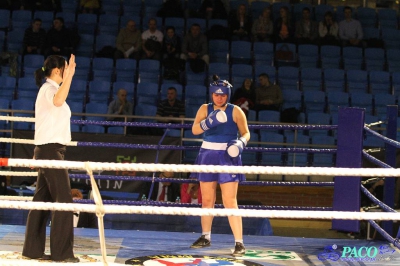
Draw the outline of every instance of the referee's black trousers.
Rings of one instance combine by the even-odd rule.
[[[40,168],[38,174],[36,190],[32,201],[67,203],[72,203],[72,198],[71,193],[70,182],[67,169],[60,169]],[[65,211],[53,211],[51,217],[50,240],[50,245],[51,259],[58,261],[73,257],[73,243],[74,239],[73,230],[73,213]],[[45,250],[46,234],[46,225],[51,211],[41,210],[31,210],[28,215],[26,229],[24,246],[22,254],[27,257],[32,258],[41,258]],[[54,160],[63,160],[66,149],[64,145],[54,143],[36,146],[34,151],[35,159]]]

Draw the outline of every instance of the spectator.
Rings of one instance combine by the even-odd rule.
[[[42,27],[41,29],[42,24],[42,20],[38,18],[37,18],[32,22],[31,27],[30,27],[25,30],[23,42],[24,44],[24,49],[23,53],[26,54],[43,54],[43,49],[45,42],[46,36],[46,32]]]
[[[256,111],[265,110],[274,110],[279,111],[281,105],[283,101],[282,93],[280,87],[275,84],[271,84],[269,80],[269,76],[265,73],[259,74],[259,80],[260,86],[256,88],[256,100],[255,109]]]
[[[200,185],[197,183],[183,183],[181,186],[180,194],[181,196],[181,203],[185,203],[200,204],[202,203],[202,199]]]
[[[77,40],[72,32],[64,26],[64,19],[61,17],[56,17],[53,22],[53,27],[48,31],[46,35],[45,54],[46,56],[53,55],[59,55],[67,57],[71,54],[77,42]]]
[[[176,35],[174,27],[168,26],[166,30],[166,34],[163,43],[163,55],[164,75],[164,79],[172,79],[179,80],[180,76],[180,71],[184,69],[184,60],[180,59],[181,47],[181,42],[180,37]]]
[[[180,197],[180,187],[178,183],[164,182],[154,182],[154,185],[150,200],[157,201],[162,201],[175,202],[178,197]],[[150,191],[151,186],[152,182],[145,182],[145,184],[142,189],[141,198],[144,194],[147,197]],[[161,178],[174,178],[174,173],[172,172],[163,172],[158,176]]]
[[[136,28],[136,22],[132,20],[129,20],[126,25],[126,27],[120,30],[116,40],[116,50],[114,56],[115,60],[122,58],[132,58],[138,60],[140,59],[140,54],[142,47],[141,31]]]
[[[115,100],[111,101],[108,107],[108,111],[107,114],[112,115],[112,114],[117,115],[133,115],[133,107],[132,103],[127,100],[127,92],[124,88],[120,88],[117,93],[117,97]],[[118,117],[108,117],[107,120],[120,121],[124,121],[124,118]],[[131,121],[133,119],[129,118],[128,117],[127,121]]]
[[[91,13],[98,14],[100,9],[100,1],[98,0],[80,0],[80,12],[83,13]]]
[[[249,109],[253,109],[254,105],[256,101],[256,95],[252,80],[250,78],[246,78],[243,82],[241,87],[235,90],[234,94],[231,100],[233,104],[238,105],[247,116]]]
[[[200,25],[194,23],[191,27],[190,31],[184,38],[182,48],[181,59],[186,60],[190,59],[190,66],[193,72],[200,72],[204,71],[205,64],[209,65],[208,47],[207,43],[207,39],[205,35],[201,33]]]
[[[157,20],[153,18],[151,18],[148,22],[148,30],[144,31],[142,34],[142,47],[144,52],[142,58],[149,59],[153,59],[160,60],[161,58],[163,37],[163,33],[157,29]]]
[[[233,13],[229,21],[230,28],[231,34],[231,40],[234,41],[240,40],[243,41],[250,41],[251,24],[251,20],[247,13],[246,5],[242,4],[240,4],[236,12]]]
[[[363,37],[363,33],[362,29],[361,24],[359,21],[352,18],[352,11],[351,7],[347,6],[345,7],[344,8],[344,13],[345,19],[340,22],[339,25],[339,36],[342,43],[342,46],[356,46],[361,47],[363,46],[362,41]]]
[[[304,7],[302,11],[302,19],[296,22],[295,32],[295,36],[298,44],[316,44],[316,43],[318,36],[318,23],[310,18],[310,10],[308,7]]]
[[[227,19],[228,17],[224,4],[221,0],[204,0],[200,8],[199,12],[199,16],[208,20],[211,19]]]
[[[95,214],[93,213],[80,212],[78,211],[79,212],[74,212],[74,227],[83,228],[98,228],[97,218]],[[71,189],[71,193],[73,200],[78,200],[83,199],[83,196],[80,190],[76,189]]]
[[[185,116],[185,106],[183,102],[177,99],[177,91],[175,87],[170,87],[167,91],[167,99],[162,100],[159,104],[157,110],[156,116],[159,117],[167,117],[184,118]],[[165,119],[158,119],[158,121],[166,123],[180,123],[180,121],[176,120],[171,120],[167,119],[163,118]]]
[[[333,16],[332,12],[329,11],[325,13],[323,21],[319,22],[319,29],[320,45],[337,45],[339,44],[338,39],[338,35],[339,27],[336,21],[333,20]]]
[[[274,27],[275,42],[279,43],[282,42],[293,42],[294,40],[294,30],[291,19],[288,7],[284,6],[280,8],[280,16],[276,21],[274,24],[275,29]]]
[[[262,13],[259,17],[259,18],[255,20],[252,26],[252,29],[253,41],[265,42],[269,42],[273,33],[274,27],[271,17],[271,7],[267,7],[265,8],[264,8]]]

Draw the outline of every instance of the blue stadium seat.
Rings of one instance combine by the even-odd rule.
[[[274,47],[273,43],[267,42],[254,42],[253,47],[253,51],[254,63],[256,67],[261,66],[267,65],[272,66],[272,65],[274,61]]]
[[[370,93],[374,94],[381,93],[391,94],[391,88],[392,90],[390,78],[390,73],[386,71],[370,71],[369,74],[369,83]]]
[[[119,16],[116,14],[110,14],[107,13],[99,15],[98,30],[97,34],[109,34],[114,35],[118,32],[119,28]],[[114,6],[118,6],[116,5],[114,4]]]
[[[278,69],[278,83],[280,86],[282,90],[291,89],[298,89],[299,87],[300,74],[299,73],[299,68],[290,66],[283,66]]]
[[[10,101],[10,100],[14,99],[16,86],[16,78],[7,76],[0,76],[0,98],[3,99]]]
[[[357,10],[357,18],[360,22],[363,28],[368,27],[376,27],[377,25],[377,16],[376,12],[374,8],[364,7],[358,7]]]
[[[155,83],[159,83],[160,73],[160,61],[156,60],[148,59],[143,59],[139,61],[138,76],[138,83],[142,83],[143,82],[148,83],[150,82]]]
[[[32,11],[30,10],[23,9],[19,9],[17,10],[13,10],[11,16],[11,26],[13,30],[23,30],[29,27],[31,23],[32,17]]]
[[[230,58],[230,62],[233,64],[251,64],[252,58],[251,48],[252,44],[251,42],[241,41],[232,41],[231,44]]]
[[[4,30],[9,28],[10,26],[10,10],[2,9],[0,9],[0,29]]]
[[[214,74],[218,75],[221,79],[229,79],[230,74],[229,65],[230,64],[222,63],[210,63],[209,66],[209,71],[208,71],[210,76],[214,75]]]
[[[76,49],[76,54],[77,56],[88,57],[92,57],[93,55],[94,45],[95,35],[93,34],[80,34],[80,40]],[[79,65],[76,66],[79,67]]]
[[[123,1],[121,2],[122,6],[122,11],[124,15],[129,16],[140,16],[142,13],[143,5],[143,1],[141,0],[133,0],[129,1]]]
[[[308,148],[310,143],[310,139],[309,136],[307,136],[299,134],[295,135],[296,134],[291,134],[286,136],[286,141],[287,147],[302,148]],[[306,153],[288,153],[287,156],[287,160],[286,165],[289,166],[307,166],[308,164],[308,154]]]
[[[147,0],[149,1],[144,1],[143,4],[144,11],[143,14],[145,14],[149,16],[156,16],[158,10],[162,7],[163,3],[163,0]]]
[[[96,14],[88,13],[78,13],[76,19],[79,26],[77,29],[79,34],[94,34],[96,33],[97,21],[97,16]]]
[[[321,63],[321,67],[324,69],[332,68],[336,68],[336,69],[340,67],[341,57],[341,49],[339,46],[323,45],[325,46],[321,46],[320,57]]]
[[[376,70],[380,71],[384,70],[385,62],[385,50],[382,48],[365,48],[364,53],[365,67],[367,71]]]
[[[398,49],[386,49],[386,55],[387,61],[388,71],[392,73],[395,72],[400,72],[400,49],[396,48]]]
[[[280,121],[280,113],[279,111],[267,110],[261,110],[263,111],[259,111],[258,117],[258,121],[264,122],[268,122],[279,123]]]
[[[268,131],[261,131],[260,134],[260,141],[265,143],[261,144],[261,147],[266,148],[283,148],[284,146],[284,136],[281,134],[276,133]],[[262,154],[261,165],[274,166],[282,166],[283,164],[283,156],[282,152],[263,152]],[[269,177],[267,174],[264,179]],[[272,144],[267,144],[270,143]]]
[[[228,27],[228,20],[226,19],[209,19],[208,22],[208,29],[210,29],[215,25],[219,25],[223,27]],[[195,1],[191,1],[189,2],[193,2]]]
[[[85,112],[87,115],[85,116],[86,120],[90,120],[101,121],[105,120],[105,117],[99,116],[94,116],[90,114],[107,114],[108,107],[107,102],[89,102],[91,103],[87,103],[85,107]]]
[[[360,92],[364,93],[368,92],[368,72],[363,70],[347,70],[346,72],[347,80],[347,84],[348,92],[351,93],[356,92]]]
[[[328,92],[333,91],[337,91],[344,92],[346,87],[345,86],[345,71],[341,69],[338,69],[334,68],[332,69],[324,69],[324,83],[325,91]]]
[[[193,24],[195,24],[195,23],[199,25],[202,32],[204,33],[206,31],[207,27],[207,23],[206,19],[202,18],[187,18],[186,23],[186,32],[188,32]]]
[[[319,58],[319,48],[317,45],[307,44],[300,44],[302,45],[298,45],[298,54],[299,64],[300,68],[316,68]]]
[[[137,96],[151,96],[157,99],[159,94],[159,87],[157,83],[138,83],[137,86]]]
[[[22,71],[24,76],[30,77],[32,78],[34,77],[34,73],[37,69],[42,67],[44,62],[44,57],[43,55],[33,54],[25,54],[23,58],[23,67]]]
[[[42,28],[46,30],[46,32],[53,26],[54,14],[55,13],[51,11],[37,10],[34,12],[33,19],[40,18],[42,21]]]
[[[124,133],[124,127],[116,126],[112,126],[114,127],[108,127],[107,132],[109,134],[123,135]]]
[[[399,95],[400,97],[400,72],[393,72],[391,76],[392,78],[393,94],[398,97]]]
[[[386,116],[387,110],[387,105],[395,105],[396,103],[396,96],[390,94],[384,93],[377,93],[375,94],[374,95],[374,114],[377,116],[381,117]]]
[[[397,18],[397,14],[396,10],[389,8],[380,8],[382,9],[377,9],[378,20],[380,28],[383,29],[391,28],[396,29],[398,24]]]
[[[87,84],[87,80],[85,79],[76,79],[74,78],[71,83],[70,92],[67,99],[70,100],[80,102],[86,102]]]
[[[184,18],[176,17],[166,17],[164,23],[165,27],[167,27],[171,26],[175,28],[175,33],[179,36],[181,37],[184,36],[185,29],[184,24],[185,26],[185,22]]]
[[[92,133],[101,134],[105,133],[105,129],[104,126],[100,125],[83,125],[82,128],[82,132],[87,133]],[[92,118],[91,120],[93,120]]]
[[[18,84],[17,89],[19,90],[23,90],[27,91],[28,90],[37,92],[38,89],[36,85],[35,80],[31,77],[23,77],[18,79]]]
[[[135,59],[117,59],[116,62],[115,69],[116,79],[117,81],[136,82],[136,67],[137,63]]]
[[[282,106],[282,110],[284,110],[290,108],[296,108],[297,110],[301,110],[302,108],[302,94],[299,90],[285,89],[286,90],[282,90],[282,93],[284,101]]]
[[[313,125],[330,125],[331,121],[331,117],[330,114],[319,112],[308,112],[307,115],[307,123]],[[309,130],[308,133],[309,136],[322,135],[328,135],[328,131],[326,130]]]
[[[157,110],[157,106],[151,105],[141,104],[143,105],[137,105],[135,108],[135,115],[140,116],[148,116],[155,117]],[[141,122],[154,122],[153,119],[137,119]]]
[[[381,28],[381,35],[385,45],[385,49],[399,49],[400,41],[400,30],[399,30],[395,28],[385,27],[386,28]]]
[[[367,114],[371,115],[373,112],[373,98],[372,94],[369,94],[365,92],[352,92],[354,93],[350,93],[351,99],[350,98],[351,104],[351,106],[354,107],[365,108],[366,110],[366,114]]]
[[[88,80],[91,74],[91,57],[83,56],[77,56],[75,57],[76,67],[74,77],[74,79]]]
[[[109,99],[111,95],[111,84],[110,82],[96,79],[97,80],[90,81],[88,86],[89,100],[91,102],[100,102],[108,104]]]
[[[205,103],[207,99],[207,87],[203,85],[187,85],[185,88],[185,102],[191,101],[194,100],[199,101],[203,103]]]
[[[106,58],[97,57],[93,58],[92,63],[93,80],[99,80],[111,82],[113,78],[114,70],[114,65],[113,67],[114,61],[110,58]]]
[[[34,101],[35,101],[37,96],[37,92],[36,91],[28,90],[18,90],[17,99],[28,99]]]
[[[135,90],[135,85],[133,82],[117,81],[112,84],[112,90],[111,90],[114,94],[118,94],[117,93],[119,89],[124,89],[126,90],[128,95],[127,94],[127,99],[132,99],[134,98]]]
[[[251,65],[243,64],[233,64],[231,67],[231,79],[230,79],[233,86],[233,88],[239,88],[245,79],[248,78],[252,79],[253,77],[253,69]]]
[[[317,91],[321,91],[322,89],[322,72],[320,68],[314,68],[316,67],[312,68],[302,68],[300,73],[301,79],[301,90],[304,91],[312,90]]]
[[[315,167],[334,167],[335,164],[334,159],[334,154],[328,153],[315,153],[313,156],[312,162],[312,166]],[[332,136],[316,135],[311,137],[311,143],[314,145],[320,145],[321,148],[326,149],[326,145],[329,145],[334,146],[335,144],[335,138]],[[315,147],[313,148],[319,148],[317,147],[319,146]]]
[[[354,47],[348,46],[343,48],[343,57],[342,55],[344,69],[347,70],[353,69],[360,70],[362,69],[363,59],[363,52],[362,48],[358,47]]]
[[[214,39],[210,40],[209,39],[208,47],[209,51],[210,61],[212,63],[218,62],[219,63],[228,63],[229,47],[229,41],[225,40]]]
[[[70,101],[68,99],[68,106],[70,107],[71,113],[83,113],[83,105],[81,100],[80,102]],[[72,115],[71,118],[73,120],[81,120],[82,118],[83,117],[78,115],[76,116]]]
[[[326,106],[326,96],[325,92],[321,91],[304,91],[303,94],[303,99],[306,112],[306,113],[315,112],[325,112]]]
[[[330,114],[333,114],[338,113],[339,106],[340,107],[348,107],[349,105],[349,98],[350,98],[348,93],[343,91],[329,91],[327,92],[327,96],[328,110]]]
[[[95,48],[94,52],[97,53],[103,48],[107,46],[110,46],[115,47],[116,40],[116,36],[117,33],[114,34],[116,35],[107,34],[101,34],[96,37],[95,42]]]
[[[6,46],[7,51],[11,52],[15,52],[19,54],[22,54],[23,44],[24,31],[20,30],[19,30],[8,31],[7,36]]]

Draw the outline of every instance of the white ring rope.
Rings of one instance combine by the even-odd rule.
[[[400,170],[391,168],[344,168],[322,167],[289,167],[267,166],[242,166],[196,165],[174,164],[125,163],[114,163],[90,162],[90,168],[93,170],[112,171],[128,171],[151,172],[187,172],[210,173],[232,173],[255,174],[280,175],[309,175],[332,176],[359,176],[366,177],[370,176],[379,177],[400,177]],[[86,169],[86,162],[70,161],[48,160],[18,159],[0,159],[0,162],[7,160],[8,163],[3,162],[0,166],[23,167],[46,168],[73,169],[82,170]]]
[[[21,171],[17,172],[9,171],[0,171],[0,176],[36,176],[39,174],[36,172],[25,172]]]
[[[25,122],[35,122],[35,117],[26,117],[10,116],[0,116],[0,120],[12,121]]]
[[[25,139],[9,138],[0,138],[0,142],[9,143],[27,144],[34,144],[34,140],[29,139]],[[77,146],[78,142],[76,141],[72,141],[68,143],[67,142],[66,146]]]
[[[202,208],[180,207],[135,206],[110,205],[103,205],[105,214],[152,214],[175,215],[208,216],[238,216],[245,217],[268,218],[313,219],[323,219],[330,220],[334,219],[357,220],[400,220],[400,213],[370,212],[350,212],[328,211],[311,211],[277,210],[261,210],[239,209],[210,209]],[[32,202],[10,201],[0,201],[0,208],[15,209],[41,210],[60,211],[85,212],[96,213],[98,208],[96,205],[72,203],[62,203]]]

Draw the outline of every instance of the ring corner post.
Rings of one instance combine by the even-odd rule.
[[[363,137],[365,110],[361,108],[341,107],[338,114],[337,150],[336,167],[345,168],[362,168],[362,157]],[[360,212],[360,196],[361,177],[340,176],[336,176],[334,181],[333,211],[347,211]],[[332,222],[332,229],[353,232],[359,232],[360,228],[360,224],[358,220],[342,220],[334,219]]]
[[[398,105],[387,105],[387,124],[386,137],[396,141],[397,135],[397,129]],[[385,204],[394,209],[395,201],[395,197],[396,177],[385,177],[383,201]],[[388,165],[396,169],[396,147],[385,142],[385,160]],[[382,228],[389,234],[393,237],[393,221],[383,221]]]

